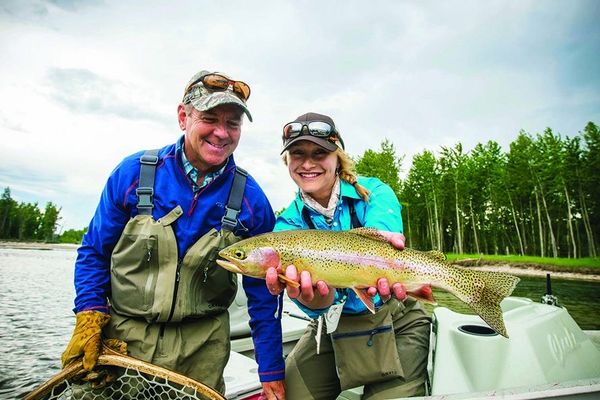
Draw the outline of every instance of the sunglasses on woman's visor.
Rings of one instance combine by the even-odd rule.
[[[303,132],[304,126],[311,136],[323,138],[327,138],[331,136],[337,136],[338,134],[335,128],[329,124],[325,122],[315,121],[306,123],[298,122],[293,122],[286,124],[283,128],[283,138],[286,140],[292,139],[301,135]]]
[[[201,83],[206,88],[212,91],[221,91],[232,90],[242,101],[247,101],[250,95],[250,88],[245,82],[232,80],[220,74],[213,73],[202,76],[188,86],[185,92],[187,94],[196,84]]]

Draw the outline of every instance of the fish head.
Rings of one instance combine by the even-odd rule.
[[[225,260],[216,260],[218,265],[232,272],[241,274],[257,278],[265,278],[267,269],[271,267],[277,268],[280,264],[280,257],[278,253],[274,248],[267,246],[256,247],[252,242],[242,241],[227,247],[219,252],[219,256]]]

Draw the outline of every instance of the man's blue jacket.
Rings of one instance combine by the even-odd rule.
[[[111,174],[102,193],[98,206],[79,249],[75,267],[75,282],[76,294],[74,311],[93,310],[108,312],[107,299],[110,289],[110,276],[111,254],[127,222],[138,213],[136,191],[139,181],[141,151],[125,158]],[[235,171],[235,162],[231,155],[223,173],[195,193],[184,171],[181,160],[181,138],[178,145],[173,144],[160,149],[154,184],[153,216],[156,220],[180,204],[184,213],[173,225],[178,247],[178,253],[181,257],[199,238],[214,228],[220,229]],[[284,379],[281,324],[282,296],[273,296],[268,292],[264,281],[243,276],[243,286],[248,298],[248,310],[260,380],[265,382]],[[252,177],[248,176],[235,234],[244,238],[271,231],[275,220],[273,211],[263,191]]]

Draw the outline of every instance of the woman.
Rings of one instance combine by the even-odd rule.
[[[376,287],[367,289],[377,307],[377,313],[372,315],[353,291],[329,288],[324,281],[312,282],[309,271],[298,272],[294,265],[285,269],[286,278],[301,283],[299,288],[280,283],[275,268],[268,270],[267,285],[272,294],[277,294],[285,287],[289,295],[313,321],[286,360],[286,398],[291,399],[335,399],[344,389],[364,385],[364,399],[403,397],[424,395],[430,330],[430,320],[416,300],[408,298],[402,285],[395,283],[391,290],[386,279],[380,279]],[[392,189],[376,178],[356,177],[351,158],[344,152],[344,143],[331,118],[322,114],[308,113],[285,125],[283,131],[283,157],[291,177],[299,188],[296,198],[278,218],[274,230],[310,229],[345,230],[361,227],[377,228],[396,248],[403,249],[401,207]]]

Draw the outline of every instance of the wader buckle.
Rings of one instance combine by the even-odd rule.
[[[153,209],[153,194],[154,190],[150,187],[141,187],[136,189],[136,194],[138,197],[138,203],[136,207],[146,209]]]
[[[140,159],[141,164],[154,165],[156,165],[157,164],[159,159],[157,155],[149,154],[144,154]]]
[[[233,208],[226,207],[226,211],[221,220],[222,228],[229,230],[233,230],[237,225],[237,218],[239,214],[239,210],[231,209]]]

